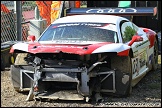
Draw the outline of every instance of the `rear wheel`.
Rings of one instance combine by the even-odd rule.
[[[154,45],[154,50],[152,60],[152,70],[156,70],[158,66],[158,44],[156,39],[155,38]]]

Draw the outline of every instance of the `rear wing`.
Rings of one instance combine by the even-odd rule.
[[[121,8],[120,7],[114,8],[100,8],[96,7],[98,8],[71,8],[64,10],[66,11],[65,14],[66,14],[65,16],[75,15],[88,14],[101,14],[112,15],[127,16],[155,16],[157,13],[157,7],[137,7]]]

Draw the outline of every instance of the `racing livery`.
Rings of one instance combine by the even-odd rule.
[[[150,29],[139,27],[126,18],[113,15],[107,15],[110,13],[126,15],[136,14],[140,15],[145,12],[144,15],[154,13],[154,8],[149,8],[150,11],[144,11],[134,8],[125,9],[119,8],[114,11],[113,9],[83,9],[80,8],[76,9],[67,10],[67,16],[58,19],[51,24],[42,34],[39,39],[35,40],[35,36],[29,36],[28,38],[29,42],[20,42],[16,44],[11,48],[10,53],[18,53],[15,64],[11,66],[11,74],[13,85],[16,91],[20,92],[28,90],[29,94],[27,100],[47,98],[54,99],[81,100],[86,99],[87,102],[94,95],[97,102],[102,99],[102,94],[106,94],[120,96],[126,96],[130,95],[133,86],[134,86],[151,70],[157,69],[158,48],[157,33]],[[76,15],[77,11],[79,14],[83,15]]]

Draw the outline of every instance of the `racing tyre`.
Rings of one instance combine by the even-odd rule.
[[[127,97],[130,96],[132,92],[132,63],[131,63],[131,57],[129,55],[126,60],[125,63],[128,62],[127,67],[125,67],[125,68],[127,68],[127,72],[129,72],[126,75],[129,75],[129,79],[128,82],[125,85],[128,85],[126,86],[125,93],[120,95],[120,97]],[[125,76],[121,77],[124,78]],[[124,69],[121,69],[124,70]],[[123,68],[124,68],[124,67]],[[121,88],[122,88],[122,87]]]
[[[11,65],[11,80],[15,91],[20,92],[24,92],[29,90],[24,90],[21,86],[23,85],[21,79],[25,80],[24,79],[24,78],[25,77],[21,78],[20,69],[31,70],[33,70],[32,66],[27,65],[26,60],[25,62],[24,57],[28,56],[27,55],[27,53],[22,53],[18,54],[15,60],[15,61],[14,65]],[[24,81],[27,83],[30,81],[26,80]]]
[[[156,70],[158,66],[158,44],[156,39],[155,38],[154,47],[154,51],[152,59],[152,70]]]
[[[130,95],[132,91],[132,69],[131,56],[123,57],[119,56],[118,56],[111,57],[114,59],[111,59],[111,65],[112,67],[110,68],[115,69],[115,93],[114,91],[113,95],[119,97],[126,97]],[[107,78],[105,81],[105,84],[101,84],[103,85],[103,89],[104,89],[108,88],[108,84],[110,86],[112,82],[113,81]],[[105,93],[108,94],[112,94],[112,93]],[[110,88],[109,90],[111,90]]]
[[[1,55],[1,71],[4,71],[5,69],[5,63]]]
[[[11,54],[10,57],[9,61],[12,66],[15,62],[15,59],[17,55],[15,54]]]

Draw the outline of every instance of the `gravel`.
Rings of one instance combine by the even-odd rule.
[[[93,101],[88,103],[87,103],[84,101],[61,101],[57,100],[49,101],[26,101],[27,95],[29,93],[18,93],[13,89],[10,77],[10,70],[8,69],[4,70],[6,71],[1,71],[1,107],[161,107],[161,64],[159,64],[158,70],[149,72],[137,85],[133,88],[132,93],[129,97],[123,98],[119,98],[111,96],[103,96],[103,102],[97,103]]]

